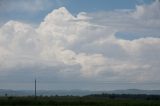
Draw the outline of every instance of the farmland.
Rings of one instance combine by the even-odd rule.
[[[106,94],[102,94],[100,95],[92,95],[80,97],[81,96],[49,96],[51,97],[45,96],[40,96],[36,97],[36,98],[32,96],[18,97],[8,96],[10,97],[0,97],[0,106],[160,106],[160,96],[152,95],[122,95]]]

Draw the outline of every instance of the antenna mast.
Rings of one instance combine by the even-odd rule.
[[[35,99],[37,96],[37,83],[35,78]]]

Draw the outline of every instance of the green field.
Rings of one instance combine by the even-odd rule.
[[[82,97],[74,96],[62,96],[44,97],[36,97],[38,98],[30,97],[0,97],[0,106],[160,106],[160,99],[158,98],[145,98],[145,97],[143,98],[139,97],[141,98],[125,97],[125,98],[113,96],[112,95],[109,97],[104,96],[106,97],[100,96],[86,96]]]

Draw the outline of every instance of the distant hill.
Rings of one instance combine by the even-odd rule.
[[[66,95],[81,96],[87,95],[95,93],[98,94],[103,93],[100,91],[95,91],[81,90],[38,90],[37,93],[38,96],[53,96],[57,95],[62,96]],[[34,91],[32,90],[10,90],[0,89],[0,96],[6,96],[4,95],[11,96],[32,96],[34,95]]]
[[[101,93],[109,94],[140,94],[155,95],[160,95],[160,90],[146,90],[132,89],[129,89],[125,90],[120,90],[104,91],[97,91],[81,90],[38,90],[37,93],[38,96],[53,96],[57,95],[61,96],[68,95],[79,96],[83,96],[93,94],[103,94]],[[4,95],[11,96],[30,96],[34,95],[34,91],[32,90],[10,90],[0,89],[0,96],[6,96]]]
[[[108,91],[105,93],[114,94],[142,94],[155,95],[160,95],[160,90],[146,90],[132,89],[128,89],[126,90],[118,90]]]

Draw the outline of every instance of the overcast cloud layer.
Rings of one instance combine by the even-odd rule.
[[[54,10],[46,16],[43,22],[36,28],[26,23],[18,22],[12,20],[1,26],[0,31],[0,82],[5,83],[9,82],[22,83],[31,81],[35,77],[39,78],[41,81],[46,83],[54,81],[58,83],[66,82],[71,82],[70,86],[76,86],[71,88],[86,88],[82,83],[91,82],[94,84],[90,88],[97,89],[96,84],[97,81],[109,82],[143,83],[148,82],[159,82],[160,80],[160,40],[160,3],[157,1],[149,5],[145,5],[145,4],[137,6],[135,10],[119,10],[102,12],[90,13],[82,12],[74,16],[64,7]],[[74,82],[79,82],[82,86],[77,86]]]

